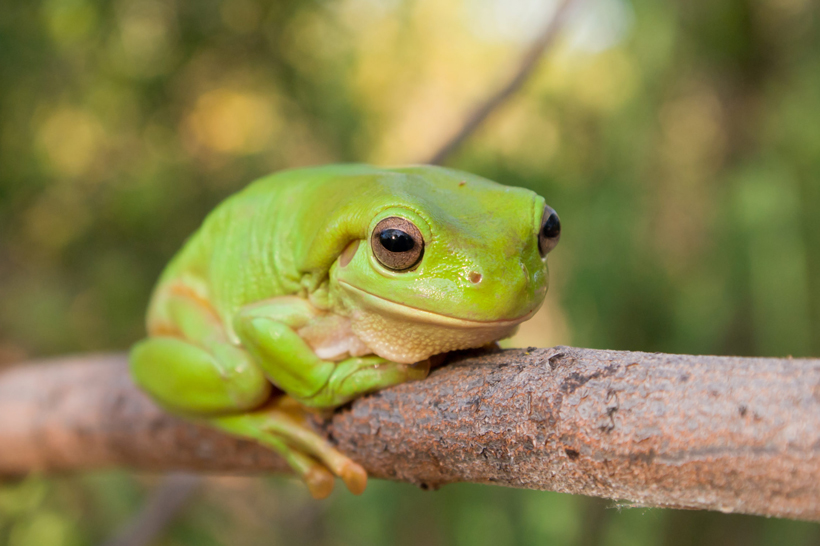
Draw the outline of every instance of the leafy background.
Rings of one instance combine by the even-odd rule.
[[[166,261],[215,204],[256,177],[282,168],[350,160],[390,164],[424,161],[453,133],[470,108],[507,78],[555,5],[537,0],[278,0],[202,0],[190,3],[152,0],[9,0],[0,3],[0,365],[53,354],[123,349],[143,335],[142,315],[152,284]],[[559,343],[599,348],[744,355],[819,355],[820,347],[820,6],[810,0],[723,0],[719,2],[654,2],[647,0],[580,0],[564,34],[527,86],[475,133],[448,165],[539,191],[562,216],[565,236],[551,258],[552,287],[546,307],[511,343],[544,346]],[[376,482],[358,499],[341,490],[319,504],[286,478],[210,478],[160,543],[165,544],[444,544],[709,545],[818,544],[820,528],[815,524],[711,513],[627,508],[595,499],[471,485],[450,486],[432,494],[401,484]],[[36,476],[0,486],[0,543],[12,546],[96,544],[113,534],[143,502],[157,478],[109,471],[50,479]]]

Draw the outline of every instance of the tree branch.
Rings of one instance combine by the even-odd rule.
[[[562,26],[566,15],[574,0],[562,0],[546,26],[540,35],[521,59],[517,70],[507,84],[490,96],[482,103],[478,105],[466,119],[458,132],[451,137],[426,163],[435,165],[442,165],[447,159],[478,127],[493,112],[517,92],[531,76],[537,66],[539,61],[547,51],[558,34]]]
[[[317,417],[317,429],[365,467],[372,477],[409,482],[428,488],[461,481],[550,490],[625,500],[635,505],[695,508],[820,520],[820,360],[772,359],[666,355],[558,347],[550,349],[510,350],[489,354],[459,355],[424,381],[401,385],[360,399],[322,423]],[[122,466],[143,470],[251,473],[286,470],[282,461],[269,450],[165,414],[130,383],[124,356],[112,355],[22,366],[0,373],[0,474],[15,475],[37,470],[52,472]]]

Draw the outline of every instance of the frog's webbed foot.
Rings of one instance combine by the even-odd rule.
[[[376,356],[365,356],[363,357],[354,357],[338,362],[327,382],[312,396],[298,399],[300,403],[310,407],[321,408],[335,408],[365,394],[409,381],[422,380],[428,376],[431,365],[430,359],[413,364],[398,364]]]
[[[319,499],[327,497],[332,492],[334,485],[334,475],[342,479],[351,492],[358,495],[364,491],[367,483],[367,474],[362,467],[332,447],[329,442],[308,428],[306,422],[307,412],[286,395],[264,407],[251,412],[209,419],[209,423],[233,435],[251,439],[279,453],[294,471],[305,482],[313,497]]]

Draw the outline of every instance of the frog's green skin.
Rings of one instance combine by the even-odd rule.
[[[350,489],[360,493],[367,480],[363,470],[300,424],[300,415],[294,403],[271,402],[272,384],[303,406],[331,409],[369,391],[427,376],[429,357],[448,351],[479,346],[510,335],[519,323],[535,314],[547,290],[546,259],[539,254],[538,239],[545,207],[543,198],[525,189],[506,187],[467,173],[431,166],[384,169],[361,165],[346,165],[286,171],[259,180],[218,206],[166,269],[155,290],[147,317],[149,337],[132,349],[131,367],[134,380],[168,410],[202,419],[237,436],[252,438],[278,451],[307,482],[314,496],[325,496],[333,488],[329,470],[344,479]],[[422,261],[407,271],[393,271],[382,265],[372,249],[371,235],[378,222],[389,217],[405,218],[417,227],[424,240]]]

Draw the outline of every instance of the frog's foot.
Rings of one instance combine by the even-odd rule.
[[[274,450],[282,456],[293,470],[305,482],[313,497],[319,499],[327,497],[332,492],[334,485],[334,475],[340,477],[351,492],[357,495],[363,492],[367,483],[367,474],[362,467],[335,449],[323,438],[309,429],[305,422],[307,414],[300,406],[287,397],[282,397],[271,404],[253,412],[208,419],[211,424],[233,435],[251,439]]]
[[[422,380],[429,374],[431,363],[430,359],[412,364],[402,364],[391,362],[376,356],[366,356],[364,357],[354,357],[338,362],[327,382],[318,392],[309,398],[299,399],[301,403],[307,406],[319,408],[334,408],[362,395],[409,381]]]

